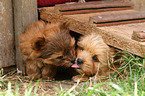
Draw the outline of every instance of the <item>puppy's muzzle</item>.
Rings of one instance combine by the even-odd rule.
[[[77,58],[79,59],[76,59],[75,64],[72,65],[73,68],[81,68],[79,66],[83,64],[83,60],[81,58]]]
[[[80,67],[81,64],[83,64],[83,60],[80,58],[77,59],[77,63]]]

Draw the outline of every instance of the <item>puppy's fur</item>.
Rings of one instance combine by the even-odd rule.
[[[72,62],[74,61],[75,53],[74,47],[75,41],[69,34],[69,30],[66,28],[65,24],[59,23],[47,23],[47,25],[44,21],[40,20],[41,21],[38,21],[29,25],[24,34],[21,35],[20,40],[20,48],[22,53],[25,57],[26,58],[24,61],[26,65],[26,72],[28,76],[32,78],[37,79],[41,77],[44,79],[52,79],[55,75],[57,68],[57,66],[64,66],[66,67],[71,66]]]
[[[28,58],[32,54],[36,52],[37,53],[39,53],[37,49],[35,51],[35,48],[38,48],[34,45],[37,44],[37,42],[41,42],[42,38],[43,38],[43,34],[45,26],[46,26],[44,22],[40,20],[41,21],[38,21],[29,25],[25,31],[25,33],[23,33],[20,37],[20,47],[22,54],[26,56]],[[37,58],[37,56],[32,57],[35,58]],[[41,43],[39,43],[39,44],[43,44]],[[38,49],[40,49],[39,47]]]
[[[108,58],[110,58],[115,54],[114,49],[113,49],[106,45],[101,37],[101,36],[98,35],[94,33],[87,35],[81,37],[79,41],[78,42],[78,47],[77,54],[76,65],[75,63],[72,67],[76,68],[76,70],[80,73],[84,75],[77,75],[72,78],[76,83],[80,78],[80,81],[86,81],[88,78],[89,77],[96,75],[97,75],[98,79],[99,78],[103,76],[106,76],[109,72],[109,68],[111,59]]]
[[[43,62],[48,65],[51,66],[51,65],[56,68],[58,67],[56,66],[59,66],[70,67],[73,63],[75,60],[75,45],[74,47],[75,42],[74,38],[70,38],[72,37],[66,32],[62,32],[64,33],[59,33],[55,35],[56,36],[52,38],[50,42],[45,45],[40,56],[40,58],[43,58]],[[51,72],[56,73],[54,72],[58,71],[53,68],[51,68],[48,73],[44,72],[47,74],[43,74],[44,76],[42,77],[48,77],[48,74],[53,73]],[[45,68],[46,70],[42,70],[44,71],[48,70],[48,67],[47,69]]]
[[[41,71],[40,69],[44,66],[41,60],[37,58],[40,56],[41,52],[41,48],[44,44],[45,45],[43,34],[44,30],[46,25],[45,22],[44,22],[40,20],[40,21],[35,22],[29,25],[25,31],[25,33],[23,33],[20,37],[20,48],[23,55],[23,60],[26,65],[26,73],[27,73],[29,77],[34,77],[32,78],[37,79],[41,77]]]
[[[42,50],[42,52],[40,56],[40,58],[43,58],[44,59],[44,63],[51,64],[58,66],[66,66],[70,67],[71,65],[70,66],[70,61],[73,60],[74,56],[75,58],[75,45],[74,47],[75,41],[73,37],[72,39],[68,32],[62,32],[64,33],[59,33],[55,35],[56,36],[52,38],[50,42],[46,44]]]

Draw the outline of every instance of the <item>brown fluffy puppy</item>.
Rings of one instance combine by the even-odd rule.
[[[109,69],[110,63],[109,64],[110,59],[108,59],[114,55],[114,50],[110,48],[110,47],[106,45],[101,37],[102,36],[97,35],[94,33],[87,35],[81,37],[79,41],[78,42],[78,46],[77,55],[76,64],[72,65],[73,68],[77,68],[75,69],[80,73],[84,75],[77,75],[72,78],[76,83],[80,78],[80,81],[85,81],[89,78],[88,77],[94,76],[96,73],[96,75],[98,78],[104,76],[105,76],[109,73]]]
[[[23,55],[23,59],[25,64],[26,64],[26,72],[29,77],[34,77],[32,78],[37,79],[41,77],[41,70],[40,70],[43,66],[43,65],[42,61],[37,58],[40,56],[41,51],[41,47],[45,45],[45,41],[44,43],[45,40],[43,34],[46,24],[41,20],[36,22],[35,22],[29,25],[25,31],[25,33],[23,33],[20,37],[20,48]]]
[[[26,56],[27,57],[31,56],[31,54],[35,53],[35,51],[38,51],[37,49],[39,49],[41,48],[37,48],[39,46],[36,47],[37,46],[35,46],[37,42],[41,42],[42,39],[42,42],[43,42],[44,38],[43,40],[43,34],[45,26],[46,26],[44,22],[40,20],[41,21],[38,21],[29,25],[25,31],[25,33],[23,33],[20,37],[20,47],[22,54]],[[38,43],[43,45],[44,43]],[[32,58],[36,57],[38,56],[35,56]],[[35,47],[36,49],[37,50],[35,50]]]
[[[42,50],[42,52],[39,58],[42,58],[44,63],[50,66],[53,66],[53,68],[50,68],[48,72],[47,70],[49,69],[47,68],[46,68],[42,71],[44,79],[46,77],[50,77],[49,74],[54,73],[51,78],[54,77],[55,74],[57,70],[54,69],[57,69],[58,66],[70,67],[73,63],[75,60],[75,41],[73,37],[72,39],[68,32],[62,32],[64,33],[59,33],[54,36],[56,37],[51,38],[51,42],[50,40],[49,43],[46,44]],[[44,71],[46,72],[43,72]]]
[[[21,35],[20,40],[20,48],[22,52],[26,59],[24,61],[26,65],[26,72],[28,76],[32,78],[37,79],[41,77],[44,79],[52,79],[54,76],[56,72],[57,68],[57,66],[71,66],[71,62],[74,61],[75,54],[74,49],[74,44],[75,40],[69,35],[69,32],[65,25],[66,24],[58,23],[47,23],[47,24],[40,20],[41,21],[38,21],[29,25],[24,34]]]

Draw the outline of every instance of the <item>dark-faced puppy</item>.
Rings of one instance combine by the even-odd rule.
[[[68,32],[61,32],[63,33],[59,33],[54,36],[56,37],[51,38],[50,42],[46,44],[42,50],[42,52],[39,58],[42,58],[44,63],[47,65],[51,66],[51,65],[56,67],[56,69],[57,69],[58,66],[70,67],[73,63],[75,60],[75,42],[74,38],[71,37]],[[50,68],[49,71],[45,71],[48,70],[48,67],[46,70],[42,70],[43,74],[41,75],[45,75],[42,77],[49,77],[48,74],[52,72],[54,73],[58,70],[55,70],[53,69],[55,68]],[[43,72],[44,71],[46,72]]]
[[[94,33],[91,34],[87,35],[81,37],[79,41],[78,42],[78,46],[77,55],[76,64],[75,64],[71,67],[76,68],[76,69],[79,73],[83,74],[83,76],[81,75],[77,75],[72,78],[76,83],[80,78],[80,81],[86,81],[88,78],[89,77],[96,75],[98,78],[104,76],[105,76],[109,73],[110,59],[114,54],[114,50],[110,48],[110,47],[106,45],[101,37],[101,36],[98,35]]]
[[[66,24],[57,22],[47,23],[43,22],[45,21],[39,20],[41,21],[38,21],[29,25],[26,30],[24,34],[21,35],[20,40],[20,48],[24,58],[26,59],[24,61],[26,65],[26,72],[29,77],[35,79],[41,78],[42,77],[44,79],[51,79],[54,77],[57,70],[57,66],[62,66],[67,67],[71,66],[72,62],[76,61],[75,60],[75,39],[70,36],[68,28],[66,28]],[[68,23],[67,21],[66,23]]]

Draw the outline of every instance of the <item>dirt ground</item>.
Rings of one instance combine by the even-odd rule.
[[[14,93],[16,89],[18,89],[20,94],[23,96],[25,93],[26,89],[29,89],[29,87],[34,89],[32,93],[33,94],[36,87],[36,84],[38,88],[37,89],[37,95],[40,96],[59,96],[57,91],[57,89],[62,90],[60,89],[66,90],[67,90],[67,91],[72,89],[77,83],[73,82],[74,81],[70,79],[73,77],[69,75],[73,75],[76,72],[71,69],[67,69],[69,70],[68,72],[65,68],[65,72],[64,70],[60,70],[58,71],[58,75],[55,76],[58,77],[54,79],[56,80],[44,80],[40,79],[38,85],[37,85],[38,80],[32,80],[27,76],[23,76],[22,74],[18,74],[16,70],[12,71],[8,73],[3,76],[3,79],[7,81],[3,81],[3,86],[4,84],[3,88],[0,88],[1,89],[5,90],[6,89],[8,85],[8,80],[11,84],[11,86],[13,90]],[[85,83],[83,81],[81,84],[80,82],[78,86],[77,84],[77,88],[81,89],[81,87],[82,89]],[[109,81],[108,76],[106,77],[105,78],[101,80],[100,78],[98,83],[102,81]],[[89,82],[90,84],[87,86],[91,86],[93,85]],[[71,73],[69,71],[73,72],[73,74],[69,74]],[[60,69],[62,69],[61,67]],[[61,77],[63,78],[60,78]]]
[[[73,87],[76,83],[74,83],[71,79],[65,80],[41,80],[41,78],[38,84],[38,87],[37,92],[38,96],[48,95],[48,96],[50,95],[57,96],[56,88],[57,90],[57,88],[61,89],[62,88],[68,90]],[[21,74],[16,73],[16,69],[15,71],[12,71],[11,73],[4,75],[4,79],[6,79],[6,83],[5,81],[4,84],[6,86],[8,86],[8,82],[7,81],[10,81],[11,82],[11,86],[13,90],[14,88],[14,92],[17,87],[16,86],[18,85],[20,95],[21,94],[25,94],[25,90],[30,86],[31,83],[31,87],[33,87],[35,89],[36,84],[38,80],[29,80],[31,79],[27,76],[24,76]],[[4,90],[6,87],[3,87]]]

